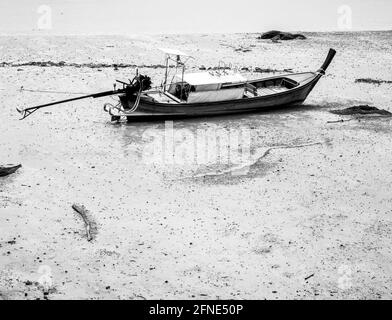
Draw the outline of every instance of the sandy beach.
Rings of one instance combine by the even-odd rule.
[[[392,235],[392,152],[391,117],[369,116],[357,117],[335,115],[329,111],[365,104],[392,112],[392,58],[392,32],[306,33],[307,40],[283,41],[279,43],[257,39],[258,34],[221,34],[126,36],[0,36],[0,164],[21,163],[23,167],[15,174],[0,179],[0,299],[392,299]],[[165,122],[114,124],[103,110],[104,102],[114,102],[112,98],[85,100],[40,111],[21,122],[15,107],[24,107],[112,89],[114,81],[132,79],[136,69],[152,77],[155,86],[162,82],[164,62],[160,47],[179,48],[195,57],[189,64],[189,71],[216,67],[223,64],[242,70],[250,78],[289,72],[316,71],[321,65],[330,47],[338,52],[327,73],[302,106],[254,114],[173,121],[173,131],[183,130],[188,138],[182,141],[175,140],[174,149],[181,153],[176,163],[162,161],[161,152],[148,156],[171,124]],[[250,162],[240,174],[232,171],[242,163],[217,161],[181,161],[183,154],[199,154],[193,137],[218,131],[245,130],[250,133]],[[76,203],[85,205],[94,223],[94,240],[87,241],[83,220],[71,207]],[[386,81],[380,84],[356,82],[357,78]]]

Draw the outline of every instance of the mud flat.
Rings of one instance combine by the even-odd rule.
[[[110,299],[115,298],[154,299],[244,299],[319,299],[342,298],[391,299],[392,277],[391,233],[392,139],[390,117],[364,117],[347,122],[331,122],[346,118],[329,112],[359,105],[369,105],[392,112],[391,79],[392,70],[390,32],[375,33],[305,33],[306,39],[278,43],[257,39],[258,34],[115,37],[0,37],[0,61],[8,63],[0,66],[0,105],[2,113],[0,132],[0,163],[22,163],[23,167],[12,175],[0,178],[0,299]],[[326,76],[313,91],[304,106],[264,113],[231,117],[174,121],[173,128],[187,133],[173,143],[178,162],[166,161],[159,148],[161,139],[170,128],[170,123],[111,124],[102,109],[104,101],[89,100],[47,110],[20,122],[14,108],[75,96],[71,92],[88,93],[111,89],[114,79],[130,79],[135,71],[134,65],[158,66],[164,63],[157,47],[178,47],[198,58],[191,62],[190,69],[219,67],[219,60],[237,65],[251,76],[261,76],[254,69],[305,71],[318,69],[330,46],[339,51]],[[200,134],[214,137],[215,132],[235,134],[242,130],[250,133],[250,162],[237,173],[230,169],[241,167],[237,159],[196,161],[194,157],[202,150],[194,142]],[[83,204],[93,214],[99,230],[93,241],[86,241],[86,227],[70,206],[75,203]],[[147,68],[139,68],[159,85],[162,69]],[[357,79],[384,79],[382,85],[354,81]],[[58,65],[31,65],[32,62],[52,61]],[[21,91],[21,87],[28,90],[54,91],[50,93]]]

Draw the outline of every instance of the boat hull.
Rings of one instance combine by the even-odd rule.
[[[225,101],[202,103],[180,103],[176,104],[170,103],[160,103],[146,99],[141,99],[137,112],[132,113],[126,116],[128,121],[134,121],[152,119],[164,119],[177,118],[200,117],[226,115],[242,113],[256,112],[278,107],[291,106],[302,104],[319,80],[322,75],[318,73],[308,73],[312,75],[307,81],[292,89],[279,93],[256,97]],[[133,106],[134,101],[128,100],[125,96],[120,98],[125,111]]]

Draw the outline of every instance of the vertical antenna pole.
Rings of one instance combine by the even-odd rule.
[[[164,88],[163,87],[164,91],[165,93],[166,91],[167,82],[168,74],[169,61],[169,57],[167,54],[166,57],[166,66],[165,73]]]

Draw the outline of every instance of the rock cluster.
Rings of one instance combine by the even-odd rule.
[[[274,41],[283,40],[294,40],[298,39],[303,40],[307,39],[306,36],[305,36],[301,34],[294,34],[286,32],[276,31],[278,30],[274,30],[264,33],[257,38],[260,39],[270,39]]]

